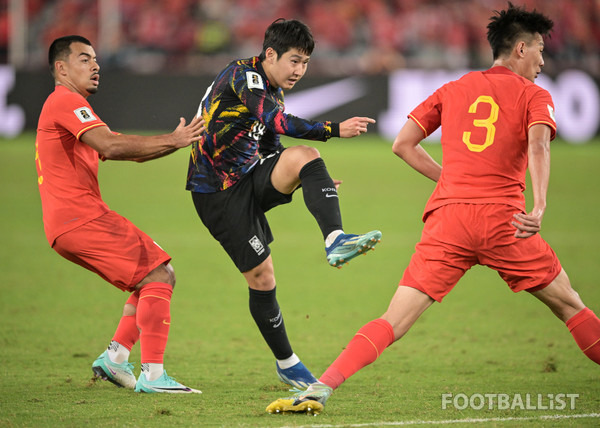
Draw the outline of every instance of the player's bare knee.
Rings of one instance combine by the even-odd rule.
[[[174,270],[174,269],[170,263],[169,263],[165,265],[164,265],[168,275],[169,275],[169,281],[165,281],[169,284],[174,288],[176,284],[176,276]]]
[[[136,307],[133,305],[129,303],[127,303],[124,305],[123,312],[123,316],[134,316],[136,313]]]
[[[159,282],[166,283],[174,287],[175,281],[175,277],[174,270],[170,264],[162,264],[152,271],[146,278],[152,282]]]
[[[249,287],[256,290],[267,291],[272,290],[275,286],[275,278],[271,275],[264,274],[250,278],[247,278]]]
[[[315,148],[310,146],[304,145],[298,145],[286,150],[288,152],[286,157],[288,162],[292,165],[296,166],[300,169],[305,165],[310,162],[316,159],[320,158],[320,152]]]
[[[244,273],[246,279],[249,287],[256,290],[267,291],[272,290],[275,286],[275,279],[273,273],[268,269],[258,269],[256,268]]]
[[[305,164],[320,157],[320,153],[316,148],[309,146],[300,146],[302,149],[302,156]]]
[[[136,285],[135,289],[141,289],[145,285],[149,283],[156,282],[165,283],[170,285],[174,288],[176,280],[173,267],[169,264],[162,264],[153,270],[141,281]]]

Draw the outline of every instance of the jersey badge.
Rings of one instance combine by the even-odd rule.
[[[261,75],[255,72],[249,71],[246,72],[246,76],[248,87],[248,88],[253,89],[260,89],[265,90],[263,80]]]
[[[92,121],[96,120],[96,118],[88,107],[80,107],[82,108],[77,108],[74,112],[78,119],[83,123]]]
[[[554,122],[556,122],[554,109],[553,108],[551,105],[547,105],[547,106],[550,116]]]

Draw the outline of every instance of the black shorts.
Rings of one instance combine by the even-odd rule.
[[[192,197],[197,213],[214,238],[217,239],[241,272],[246,272],[262,263],[270,254],[269,244],[273,241],[273,236],[264,212],[274,207],[291,202],[293,194],[283,194],[276,190],[271,183],[270,177],[273,169],[282,153],[277,152],[264,158],[244,177],[238,182],[226,190],[214,193],[202,193],[192,192]]]

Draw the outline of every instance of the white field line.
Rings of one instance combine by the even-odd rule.
[[[558,420],[592,418],[600,418],[600,413],[589,413],[591,414],[555,415],[545,415],[526,417],[514,417],[476,418],[472,418],[448,420],[420,420],[388,422],[377,422],[357,424],[345,424],[341,425],[325,424],[307,425],[281,428],[330,428],[353,427],[391,426],[429,425],[446,425],[462,423],[465,424],[477,424],[493,422],[531,421],[539,421]],[[285,417],[284,415],[276,417]]]

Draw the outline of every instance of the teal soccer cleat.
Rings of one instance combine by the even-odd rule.
[[[166,371],[163,371],[163,375],[153,381],[148,381],[144,372],[141,373],[135,386],[135,392],[150,393],[201,393],[201,391],[187,387],[176,381],[172,377],[168,376]]]
[[[281,369],[276,361],[277,372],[279,379],[283,382],[293,387],[300,389],[305,389],[312,383],[317,382],[317,380],[312,374],[304,365],[302,362],[298,362],[293,366],[286,369]]]
[[[287,412],[315,414],[321,413],[327,400],[333,392],[332,388],[320,382],[310,384],[306,391],[300,391],[289,398],[278,399],[270,404],[266,409],[267,413],[282,413]]]
[[[133,366],[130,362],[125,362],[118,364],[111,361],[108,355],[108,351],[104,351],[94,362],[92,365],[92,369],[96,377],[99,377],[112,383],[119,387],[123,387],[133,389],[136,384],[136,379],[133,373]]]
[[[330,246],[326,248],[327,260],[330,265],[334,267],[340,268],[358,255],[363,254],[372,249],[381,239],[381,231],[375,230],[362,235],[344,234],[340,234]]]

